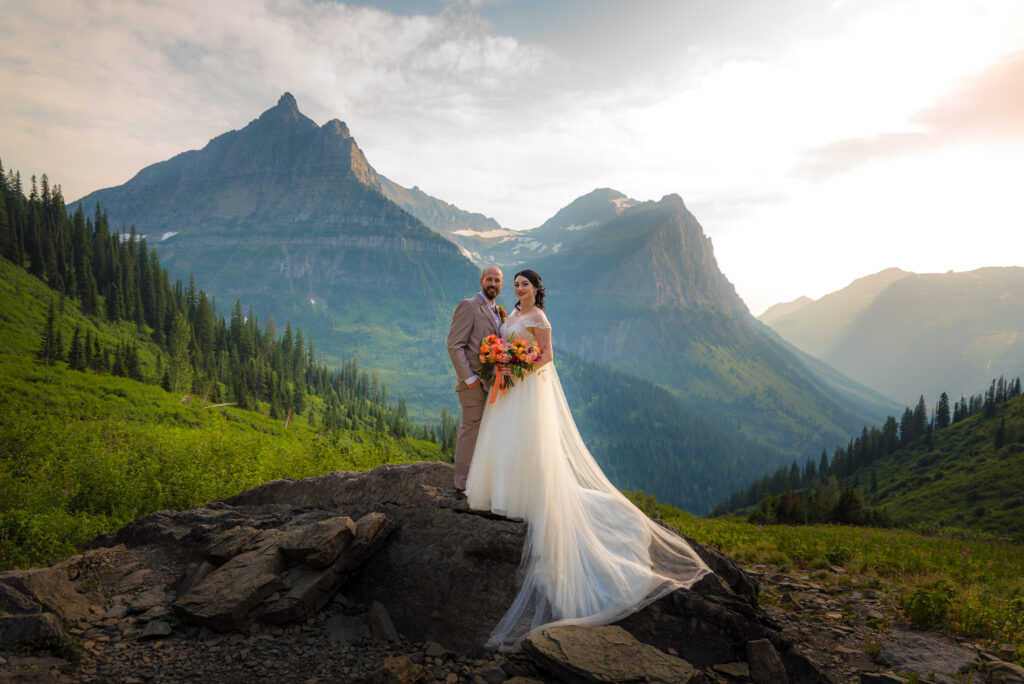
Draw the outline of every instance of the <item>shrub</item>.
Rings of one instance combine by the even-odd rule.
[[[900,598],[899,604],[905,616],[918,628],[936,628],[942,626],[952,607],[952,602],[949,596],[943,591],[920,588],[909,594]]]

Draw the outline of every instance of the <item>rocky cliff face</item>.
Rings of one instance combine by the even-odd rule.
[[[729,316],[746,314],[746,307],[717,265],[711,242],[679,196],[673,194],[654,202],[634,203],[614,212],[600,211],[603,207],[595,207],[593,212],[573,212],[575,221],[594,215],[593,224],[571,230],[558,226],[570,218],[549,221],[546,230],[580,234],[573,248],[534,262],[551,281],[553,290],[575,297],[588,297],[615,304],[710,310]],[[619,198],[613,198],[605,206],[617,207]]]
[[[884,414],[888,406],[855,404],[851,393],[824,379],[757,323],[718,266],[710,239],[678,195],[627,206],[618,197],[597,195],[579,206],[593,209],[596,199],[625,205],[609,220],[573,232],[579,236],[571,248],[529,263],[541,274],[548,291],[547,309],[551,320],[556,322],[556,340],[588,359],[606,363],[666,387],[687,407],[726,430],[738,430],[771,451],[780,462],[805,457],[824,444],[843,440],[854,430]],[[551,229],[566,220],[553,221]]]

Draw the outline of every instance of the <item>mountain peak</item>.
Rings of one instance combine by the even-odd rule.
[[[347,139],[352,137],[346,123],[335,118],[325,123],[322,127],[325,131]]]
[[[301,113],[298,108],[297,103],[293,95],[289,92],[285,92],[279,99],[276,105],[262,113],[258,120],[265,123],[302,124],[306,127],[311,128],[315,128],[316,124],[310,119]]]
[[[297,103],[294,97],[291,93],[286,91],[278,100],[277,107],[297,110]]]

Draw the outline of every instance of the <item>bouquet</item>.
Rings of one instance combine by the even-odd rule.
[[[515,339],[510,342],[492,333],[481,342],[479,353],[480,366],[476,371],[482,376],[494,378],[489,403],[493,403],[496,399],[498,389],[504,392],[513,386],[512,376],[522,379],[528,371],[532,371],[541,354],[541,349],[539,345],[524,339]],[[499,366],[510,366],[511,375],[502,372]]]

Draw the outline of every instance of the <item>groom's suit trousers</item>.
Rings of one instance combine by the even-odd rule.
[[[465,490],[468,475],[487,398],[487,392],[483,387],[483,383],[479,382],[474,387],[464,389],[458,392],[462,413],[462,420],[455,451],[455,465],[454,484],[459,489]]]
[[[454,313],[447,341],[447,348],[457,377],[456,388],[462,412],[462,421],[455,449],[455,463],[454,484],[459,490],[465,488],[487,396],[483,381],[478,381],[470,388],[466,383],[475,373],[475,368],[479,366],[478,355],[481,341],[488,335],[499,333],[499,323],[481,294],[460,302]]]

